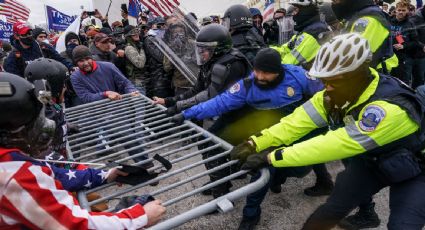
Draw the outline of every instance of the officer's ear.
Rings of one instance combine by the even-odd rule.
[[[217,84],[220,84],[224,83],[225,77],[227,73],[227,69],[228,70],[226,66],[219,64],[215,64],[212,69],[211,76],[211,81]]]

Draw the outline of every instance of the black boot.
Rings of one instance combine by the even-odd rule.
[[[241,222],[238,228],[238,230],[253,230],[260,220],[260,215],[253,217],[243,217]]]
[[[366,207],[360,207],[358,212],[355,214],[351,216],[349,216],[344,219],[340,221],[339,226],[344,229],[349,230],[354,230],[368,228],[375,228],[379,226],[380,224],[380,220],[378,214],[374,211],[375,204],[376,203],[372,202]]]
[[[212,190],[213,190],[217,187],[221,186],[223,185],[219,185],[215,187],[213,187],[213,188],[202,191],[201,194],[207,196],[212,195]],[[229,182],[226,186],[228,187],[227,190],[228,191],[224,194],[227,194],[228,193],[230,188],[233,186],[232,183]],[[208,182],[203,185],[204,186],[205,186],[211,183],[211,181]]]
[[[230,182],[225,182],[225,183],[218,185],[212,188],[211,189],[211,195],[212,195],[214,199],[218,198],[230,192],[230,188],[232,187],[232,183]]]
[[[321,181],[317,180],[314,186],[306,189],[304,190],[304,194],[308,196],[314,197],[321,196],[330,195],[333,189],[334,185],[332,181],[333,180]]]

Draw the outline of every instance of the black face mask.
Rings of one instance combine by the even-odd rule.
[[[293,28],[297,31],[301,31],[307,26],[316,21],[320,21],[319,11],[317,6],[315,5],[308,5],[310,6],[303,7],[299,7],[299,11],[296,15],[292,16],[295,23],[295,27]]]
[[[72,59],[73,55],[72,57],[72,53],[74,49],[74,48],[78,46],[78,44],[72,43],[66,46],[66,52],[71,59]]]
[[[276,79],[267,83],[268,84],[263,84],[259,82],[255,77],[254,82],[254,84],[259,88],[263,90],[268,90],[276,88],[282,81],[284,77],[283,74],[279,74]]]
[[[30,36],[31,37],[21,38],[20,37],[20,41],[25,45],[28,46],[32,46],[34,41],[34,38]]]

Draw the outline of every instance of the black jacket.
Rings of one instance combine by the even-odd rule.
[[[399,59],[413,58],[417,48],[419,47],[418,38],[418,34],[417,34],[415,26],[411,20],[407,18],[403,21],[399,21],[395,18],[391,20],[391,37],[394,44],[398,44],[397,37],[401,36],[404,42],[401,44],[405,47],[401,50],[394,49],[395,53]]]
[[[418,34],[418,48],[417,48],[415,53],[414,54],[414,58],[425,58],[425,54],[424,50],[425,44],[425,8],[420,9],[422,10],[417,11],[416,15],[411,18],[411,19],[415,26],[416,30]]]

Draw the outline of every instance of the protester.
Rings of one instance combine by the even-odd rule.
[[[251,8],[249,9],[250,11],[252,16],[252,20],[254,28],[256,28],[258,33],[259,34],[263,36],[264,33],[263,28],[263,17],[259,9],[255,8]]]
[[[37,98],[37,91],[31,83],[15,75],[3,73],[0,78],[4,90],[0,92],[0,106],[7,109],[0,114],[0,131],[2,135],[0,142],[0,166],[4,183],[1,183],[0,210],[2,210],[0,216],[3,221],[0,222],[0,228],[23,228],[46,229],[54,228],[59,229],[84,229],[88,228],[95,229],[118,229],[135,229],[156,224],[165,213],[165,209],[158,200],[143,205],[138,199],[128,208],[116,213],[101,212],[101,213],[88,212],[82,209],[71,195],[72,192],[95,187],[112,182],[119,176],[126,176],[127,174],[115,168],[106,171],[95,169],[76,170],[68,169],[61,169],[34,159],[38,153],[45,149],[51,138],[50,130],[55,128],[55,123],[44,116],[42,103]],[[83,216],[76,213],[86,213]],[[73,178],[69,176],[72,172]]]
[[[423,85],[425,82],[425,25],[425,9],[423,6],[421,9],[417,11],[416,15],[412,18],[412,22],[414,23],[416,30],[418,34],[418,46],[415,50],[415,52],[413,62],[413,68],[412,72],[413,74],[413,78],[412,87],[415,89],[419,86]]]
[[[265,32],[264,33],[264,40],[267,45],[272,46],[282,45],[284,43],[280,44],[279,41],[279,35],[280,31],[279,28],[278,21],[282,19],[286,16],[286,9],[282,8],[280,8],[275,11],[273,15],[273,19],[268,21],[264,22],[263,27]]]
[[[124,32],[127,43],[125,49],[125,57],[127,61],[126,64],[126,76],[144,95],[146,91],[145,86],[149,80],[147,76],[145,76],[144,69],[146,61],[146,56],[143,47],[143,45],[140,39],[140,32],[139,28],[129,25],[125,27]]]
[[[12,38],[11,43],[14,48],[9,54],[5,61],[4,66],[6,72],[12,73],[23,77],[25,68],[28,63],[38,58],[44,57],[53,59],[58,61],[65,65],[69,70],[73,67],[72,63],[67,62],[64,58],[63,59],[51,45],[45,44],[40,45],[33,37],[33,31],[26,23],[18,22],[13,25],[13,30],[14,34]]]
[[[393,75],[398,78],[404,82],[408,85],[412,85],[412,74],[415,74],[414,78],[418,78],[420,79],[424,76],[419,76],[420,73],[417,74],[412,72],[413,70],[413,61],[414,55],[416,51],[419,47],[418,39],[418,35],[414,25],[409,18],[408,14],[409,8],[409,4],[402,2],[398,2],[396,6],[396,17],[391,20],[391,34],[394,51],[399,61],[399,66],[393,70]]]

